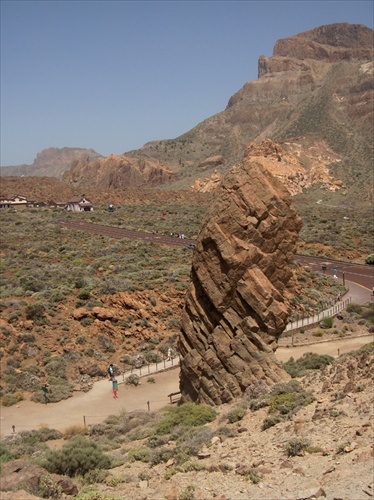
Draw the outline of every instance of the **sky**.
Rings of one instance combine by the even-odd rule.
[[[105,156],[137,149],[149,141],[175,138],[191,129],[204,120],[224,110],[230,98],[248,81],[257,79],[259,55],[271,56],[276,41],[325,24],[345,22],[373,27],[373,0],[367,0],[283,0],[221,0],[116,1],[106,0],[53,0],[35,1],[1,0],[1,104],[1,147],[0,162],[2,166],[33,163],[37,153],[48,147],[72,147],[91,148]]]

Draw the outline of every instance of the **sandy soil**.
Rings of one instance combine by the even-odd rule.
[[[92,425],[103,421],[107,416],[123,411],[127,412],[141,409],[155,411],[171,403],[168,394],[179,390],[179,369],[177,367],[172,369],[152,375],[156,383],[147,383],[148,375],[141,379],[141,384],[136,387],[120,383],[118,400],[113,398],[110,382],[106,379],[95,383],[93,389],[87,393],[76,392],[72,398],[52,404],[42,405],[28,400],[22,401],[16,405],[1,408],[0,429],[2,436],[13,433],[13,424],[16,432],[47,426],[62,431],[72,425]],[[315,352],[319,354],[328,354],[335,357],[358,348],[374,339],[373,335],[344,339],[310,345],[294,347],[282,347],[277,350],[277,358],[281,361],[286,361],[292,356],[296,359],[302,356],[304,352]]]

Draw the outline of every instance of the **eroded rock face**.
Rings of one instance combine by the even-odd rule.
[[[269,385],[289,377],[274,356],[277,340],[285,327],[289,313],[283,299],[282,293],[291,276],[288,264],[293,256],[298,233],[301,228],[301,220],[291,205],[289,192],[257,162],[244,159],[239,166],[232,169],[216,192],[212,207],[200,233],[195,247],[191,274],[192,280],[186,296],[179,346],[182,359],[181,364],[180,387],[183,399],[211,404],[222,404],[240,396],[251,383],[261,380]]]

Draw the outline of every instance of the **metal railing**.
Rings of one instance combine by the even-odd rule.
[[[322,320],[327,317],[333,317],[348,306],[351,302],[351,297],[341,300],[330,307],[313,316],[305,317],[300,318],[288,324],[283,332],[289,332],[305,326],[309,326],[318,323]]]

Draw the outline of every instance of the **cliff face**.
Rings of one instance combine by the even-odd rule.
[[[320,27],[277,41],[271,57],[259,56],[258,79],[248,82],[230,98],[225,110],[209,118],[178,138],[160,143],[151,143],[135,153],[156,157],[172,167],[178,174],[178,185],[185,188],[188,181],[188,188],[194,179],[210,177],[216,169],[221,175],[228,172],[242,157],[247,144],[252,141],[261,142],[269,138],[283,146],[290,141],[306,168],[314,161],[314,152],[324,143],[332,160],[324,165],[335,178],[351,190],[358,184],[362,199],[370,199],[369,185],[362,180],[370,176],[371,169],[373,126],[374,71],[373,58],[373,30],[364,26],[340,23]],[[217,156],[221,157],[219,165],[207,165],[206,160]],[[314,177],[314,173],[306,172],[305,176]]]
[[[82,186],[87,183],[90,187],[96,187],[102,189],[129,189],[146,186],[151,187],[157,186],[166,183],[175,177],[175,173],[156,160],[149,160],[141,158],[136,159],[124,156],[111,155],[108,157],[99,159],[92,162],[84,160],[74,162],[70,170],[64,173],[63,177],[63,181],[69,184]]]
[[[273,354],[278,338],[286,325],[289,312],[283,300],[282,293],[291,276],[288,264],[295,251],[295,245],[301,225],[301,220],[291,206],[289,193],[276,179],[255,160],[245,159],[227,175],[215,194],[215,200],[198,237],[194,253],[191,274],[191,284],[187,292],[179,344],[182,360],[181,365],[180,386],[183,399],[214,404],[222,404],[240,396],[251,383],[260,379],[269,384],[288,378]]]

